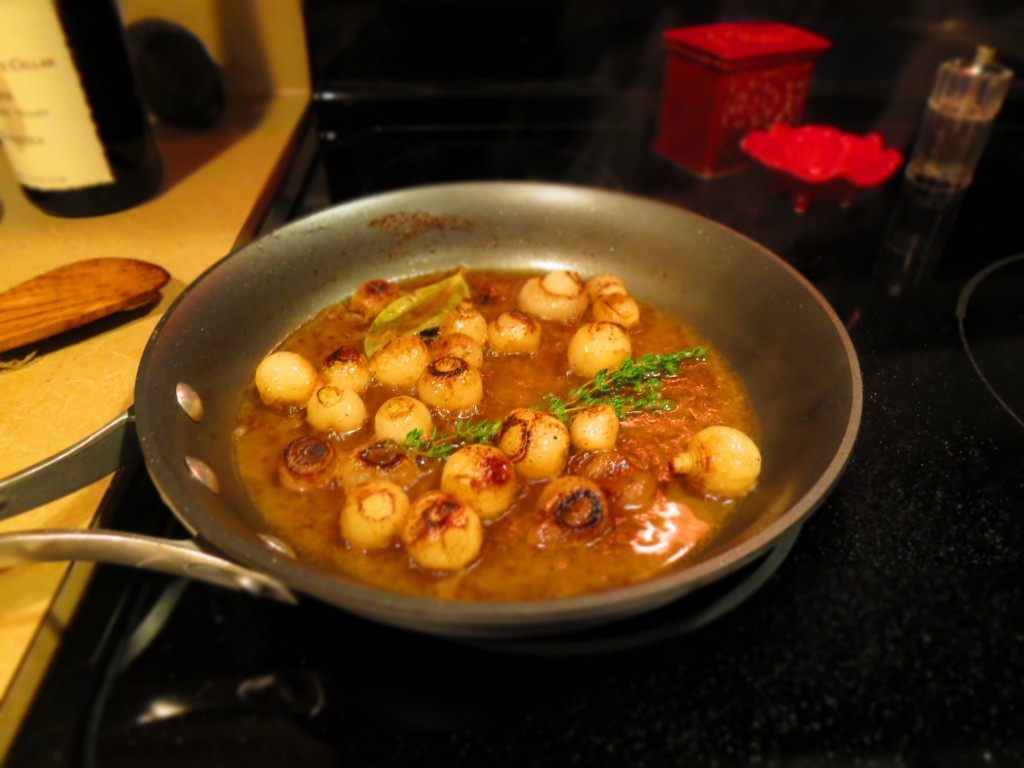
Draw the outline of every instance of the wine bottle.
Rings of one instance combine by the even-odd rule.
[[[147,114],[138,97],[123,34],[121,18],[113,0],[0,0],[0,133],[10,164],[27,197],[41,209],[55,216],[80,217],[99,215],[127,209],[153,196],[162,181],[162,164]]]

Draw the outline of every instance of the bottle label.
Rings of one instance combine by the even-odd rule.
[[[62,28],[52,4],[44,0],[0,0],[0,103],[0,136],[15,174],[24,186],[42,190],[66,190],[112,183],[114,178],[100,139]]]

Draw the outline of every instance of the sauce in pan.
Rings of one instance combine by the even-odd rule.
[[[235,435],[238,466],[266,527],[293,547],[299,556],[357,580],[387,590],[448,599],[484,601],[545,599],[595,592],[647,580],[676,567],[710,544],[740,512],[743,498],[725,499],[699,492],[699,484],[673,472],[672,462],[699,430],[712,425],[729,425],[758,440],[758,426],[741,382],[712,347],[705,356],[683,362],[678,376],[662,376],[660,396],[674,402],[670,410],[645,411],[622,418],[612,452],[571,447],[563,475],[592,477],[601,501],[571,491],[573,502],[553,513],[543,494],[554,481],[519,471],[512,503],[505,511],[481,515],[482,542],[466,566],[441,569],[417,561],[399,534],[382,548],[366,550],[343,535],[339,520],[348,494],[338,469],[329,469],[326,480],[292,482],[283,465],[285,450],[300,436],[328,444],[333,468],[375,442],[375,416],[382,403],[397,395],[418,396],[416,384],[384,385],[374,378],[360,397],[367,416],[359,427],[343,434],[315,428],[307,420],[307,408],[265,403],[254,383],[245,394]],[[542,341],[534,353],[498,354],[488,342],[478,370],[483,385],[480,403],[466,408],[431,407],[433,425],[442,434],[455,434],[457,421],[467,424],[506,420],[513,409],[544,408],[548,392],[563,397],[589,379],[570,370],[567,351],[578,328],[594,321],[592,305],[572,320],[538,320]],[[329,308],[290,336],[279,349],[299,354],[321,374],[323,361],[343,345],[362,350],[374,315],[397,296],[396,286],[381,282],[345,304]],[[708,345],[696,332],[669,315],[639,302],[640,321],[627,330],[632,359]],[[464,275],[474,309],[489,322],[519,307],[519,294],[530,274],[469,272]],[[439,487],[445,460],[413,449],[404,471],[388,476],[405,491],[415,510],[416,500]],[[434,327],[417,334],[430,349],[436,349],[443,336]],[[403,293],[440,281],[437,275],[400,286]],[[500,433],[489,437],[488,444],[498,444]],[[314,449],[311,461],[324,458]]]

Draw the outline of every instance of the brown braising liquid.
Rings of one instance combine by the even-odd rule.
[[[712,347],[706,360],[686,362],[681,376],[665,380],[664,394],[676,402],[675,410],[633,416],[622,423],[616,451],[632,457],[652,472],[659,482],[653,503],[639,510],[609,503],[609,519],[597,539],[566,540],[543,535],[535,503],[547,480],[523,482],[514,506],[498,520],[486,522],[482,555],[472,566],[452,574],[428,573],[413,564],[399,543],[385,551],[367,552],[349,547],[340,535],[339,518],[345,497],[342,489],[295,492],[278,483],[278,468],[285,446],[299,436],[314,433],[301,412],[287,414],[263,406],[253,384],[245,394],[235,433],[238,466],[266,530],[288,542],[301,557],[365,583],[391,591],[451,599],[485,601],[546,599],[594,592],[643,581],[684,564],[708,545],[742,509],[743,501],[725,502],[702,498],[687,488],[685,481],[670,474],[669,461],[703,427],[721,423],[738,428],[758,440],[758,427],[742,384]],[[569,372],[565,349],[576,327],[591,319],[589,312],[573,323],[543,322],[541,349],[532,356],[486,354],[482,369],[485,397],[470,419],[502,419],[512,408],[541,406],[544,393],[562,395],[585,380]],[[341,307],[329,308],[289,337],[280,348],[299,353],[317,365],[343,343],[361,348],[366,326]],[[707,343],[692,329],[666,314],[641,303],[641,323],[630,331],[634,359],[646,353],[667,353]],[[489,321],[515,306],[517,293],[529,274],[468,272],[476,307]],[[373,414],[382,402],[398,394],[416,394],[372,384],[363,397],[371,418],[355,433],[330,437],[340,451],[366,442],[373,438]],[[421,474],[409,491],[410,500],[438,486],[443,460],[421,460]],[[569,466],[570,474],[590,457],[574,450]],[[435,413],[435,425],[450,432],[451,418]],[[415,281],[407,287],[433,282],[434,277]]]

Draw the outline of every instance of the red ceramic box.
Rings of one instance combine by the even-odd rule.
[[[741,138],[752,129],[765,128],[779,122],[798,124],[803,112],[817,57],[831,45],[827,39],[802,29],[780,23],[756,21],[721,23],[668,30],[662,34],[668,57],[655,150],[683,167],[702,176],[712,176],[742,168],[748,160],[740,147]]]

